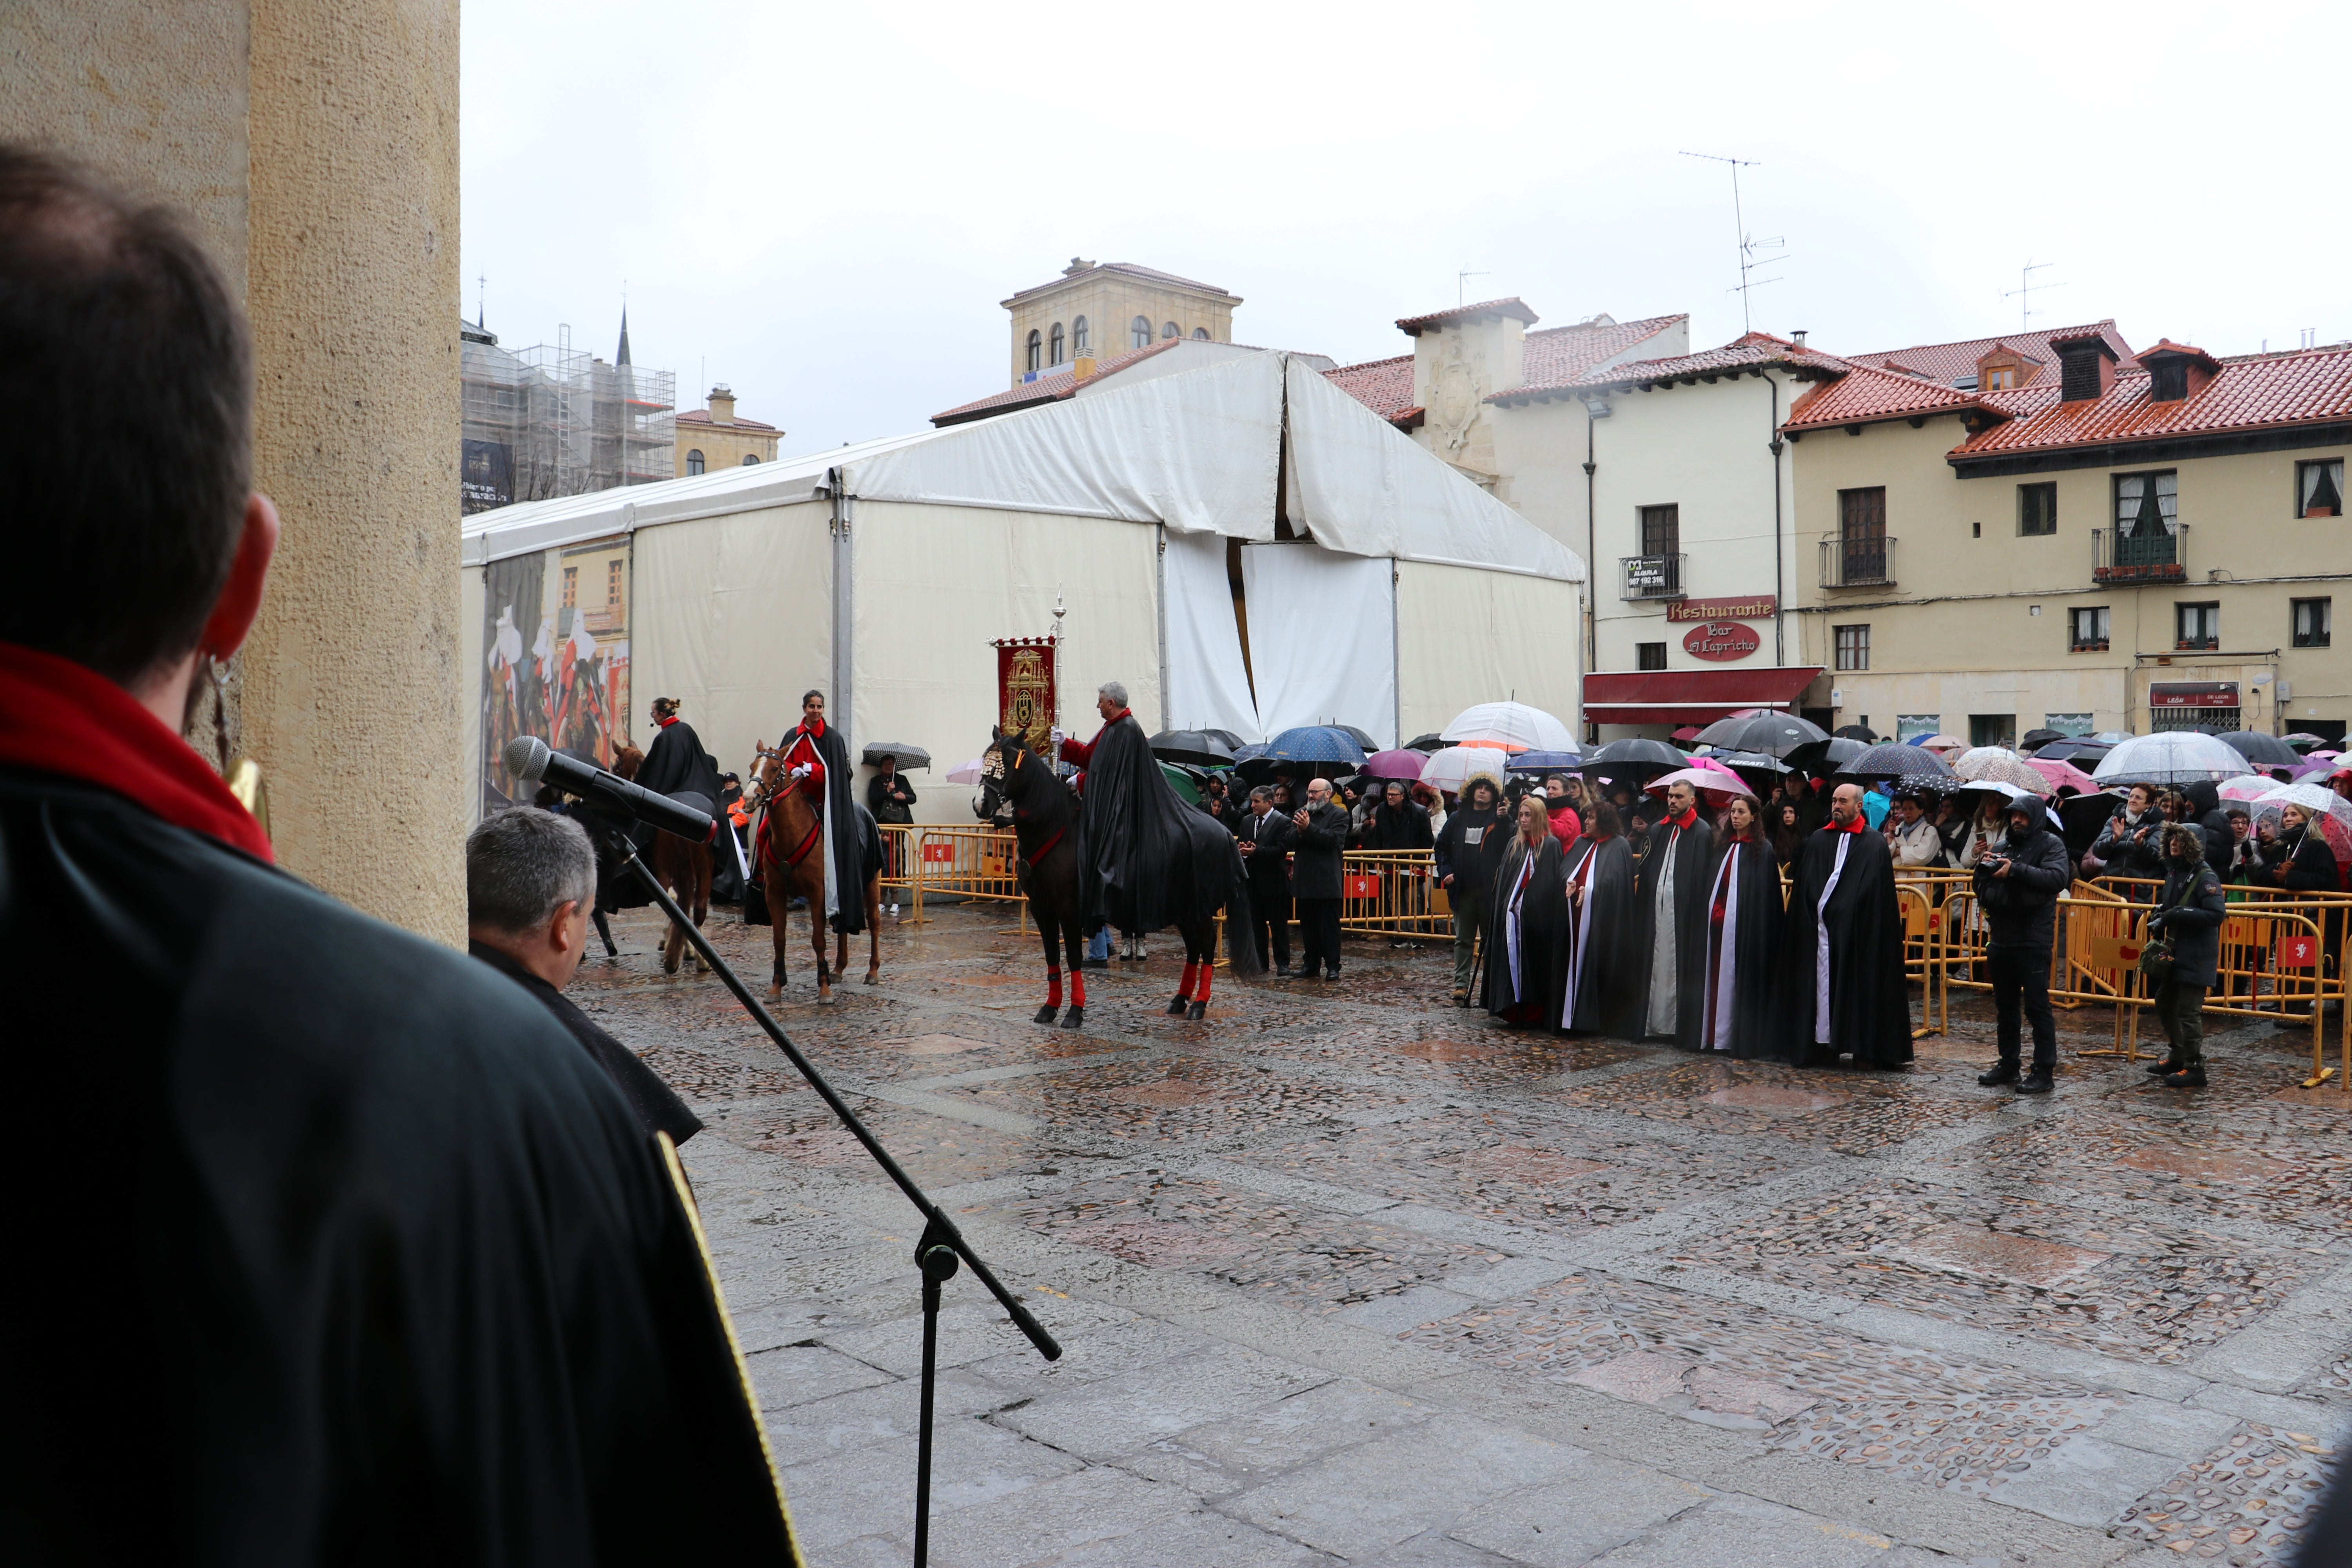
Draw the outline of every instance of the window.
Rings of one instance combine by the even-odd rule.
[[[1870,667],[1870,626],[1863,625],[1834,626],[1835,668],[1840,671],[1867,670]]]
[[[2014,748],[2017,732],[2014,713],[2005,714],[1970,714],[1969,719],[1969,740],[1971,747],[1996,746],[2006,748]]]
[[[2296,466],[2296,515],[2300,517],[2327,517],[2343,515],[2345,462],[2342,457],[2299,462]]]
[[[2013,365],[1987,367],[1980,379],[1981,389],[1987,391],[2012,389],[2019,384],[2019,369]]]
[[[1027,335],[1025,349],[1025,370],[1033,374],[1041,369],[1042,345],[1040,333],[1033,329]]]
[[[1139,315],[1132,319],[1130,325],[1131,348],[1139,349],[1150,346],[1152,341],[1150,325],[1147,318]]]
[[[562,568],[562,607],[569,609],[576,608],[578,602],[578,580],[579,569],[575,564]]]
[[[1181,336],[1181,330],[1179,325],[1171,321],[1164,323],[1160,335],[1163,340],[1178,338]]]
[[[1928,736],[1936,734],[1941,730],[1940,714],[1897,714],[1895,739],[1899,742],[1906,742],[1916,736]]]
[[[2332,647],[2332,599],[2326,597],[2291,600],[2292,643],[2296,648]]]
[[[1636,643],[1637,669],[1643,671],[1664,670],[1667,668],[1665,642]]]
[[[2176,648],[2183,650],[2215,649],[2219,647],[2219,603],[2184,604],[2176,605]]]
[[[1090,331],[1087,317],[1081,315],[1075,319],[1072,331],[1072,343],[1074,355],[1083,356],[1090,353]]]
[[[741,460],[741,466],[755,466],[760,462],[760,458],[754,454],[747,453]]]
[[[686,471],[688,476],[703,474],[706,470],[706,459],[703,452],[698,449],[690,449],[687,454]]]
[[[2018,533],[2024,536],[2054,534],[2056,531],[2056,486],[2054,482],[2026,483],[2018,487]]]
[[[2146,540],[2178,532],[2177,471],[2167,471],[2116,476],[2116,526],[2118,542],[2127,539]]]
[[[607,609],[617,613],[623,603],[624,563],[618,557],[608,562],[607,579]]]
[[[1057,366],[1065,362],[1065,335],[1063,324],[1056,322],[1051,327],[1048,364]]]
[[[1886,580],[1886,534],[1885,493],[1884,487],[1840,490],[1840,549],[1842,563],[1841,583],[1874,583]]]
[[[1647,556],[1671,555],[1679,552],[1678,502],[1660,505],[1641,506],[1638,510],[1642,554]]]
[[[1211,335],[1205,327],[1196,327],[1191,335],[1193,340],[1202,341],[1208,341]]]
[[[2063,736],[2074,737],[2090,735],[2093,731],[2094,714],[2090,712],[2070,712],[2066,713],[2045,713],[2043,726]]]
[[[2106,651],[2109,647],[2110,614],[2107,606],[2069,608],[2069,651]]]

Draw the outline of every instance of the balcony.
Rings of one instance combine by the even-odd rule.
[[[1624,601],[1678,599],[1685,596],[1686,553],[1671,553],[1621,557],[1623,576],[1621,598]]]
[[[2139,535],[2124,535],[2114,530],[2092,530],[2094,547],[2094,581],[2102,584],[2175,584],[2186,580],[2186,551],[2189,528],[2181,524],[2175,531]]]
[[[1824,589],[1864,588],[1887,588],[1896,584],[1895,537],[1871,535],[1851,539],[1832,538],[1819,542],[1820,585]]]

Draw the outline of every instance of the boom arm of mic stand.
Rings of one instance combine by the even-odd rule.
[[[819,1071],[800,1050],[662,887],[625,835],[606,828],[608,842],[702,958],[927,1221],[926,1247],[944,1241],[1005,1308],[1013,1321],[1047,1361],[1057,1361],[1063,1352],[1056,1341],[975,1253],[950,1219],[905,1172]]]

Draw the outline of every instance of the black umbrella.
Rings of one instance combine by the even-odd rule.
[[[1218,728],[1203,728],[1200,732],[1218,741],[1229,751],[1237,754],[1245,743],[1240,736],[1231,731]]]
[[[1376,740],[1367,732],[1354,726],[1335,724],[1328,727],[1339,730],[1354,739],[1368,756],[1382,749]]]
[[[1811,773],[1822,773],[1835,770],[1839,765],[1861,754],[1866,749],[1864,742],[1843,735],[1806,743],[1791,751],[1783,759],[1791,768]]]
[[[2111,790],[2061,798],[2056,803],[2070,855],[2079,859],[2095,840],[2101,828],[2123,802],[2123,797]]]
[[[2218,738],[2237,751],[2259,769],[2275,766],[2296,767],[2304,762],[2304,756],[2281,738],[2265,733],[2242,731],[2220,734]]]
[[[1165,762],[1207,766],[1230,766],[1234,761],[1234,748],[1224,744],[1215,736],[1207,731],[1177,730],[1160,732],[1149,738],[1148,744],[1157,757]]]
[[[1434,731],[1414,738],[1402,748],[1433,753],[1446,747],[1449,743]]]
[[[1834,736],[1861,742],[1866,744],[1876,742],[1878,737],[1866,725],[1854,724],[1841,727],[1833,731]]]
[[[2053,742],[2067,738],[2062,732],[2045,728],[2028,730],[2020,742],[2020,750],[2026,753],[2032,753],[2040,747]]]
[[[2091,764],[2084,770],[2088,771],[2113,748],[2109,744],[2079,737],[2063,737],[2033,750],[2032,754],[2038,759],[2073,763],[2078,765]]]
[[[1696,735],[1696,742],[1735,752],[1761,753],[1781,758],[1800,745],[1828,738],[1825,731],[1801,717],[1780,712],[1759,711],[1729,716],[1707,726]]]
[[[1837,764],[1834,771],[1841,777],[1866,780],[1920,779],[1920,787],[1950,789],[1958,776],[1944,760],[1924,748],[1900,743],[1885,743],[1869,746],[1853,759]]]
[[[900,769],[919,768],[929,770],[933,759],[926,749],[915,745],[891,742],[874,742],[864,747],[860,760],[866,765],[877,765],[886,757],[895,758]]]
[[[1669,742],[1651,739],[1629,738],[1612,742],[1586,755],[1582,766],[1583,770],[1627,770],[1651,766],[1662,772],[1688,766],[1689,756]]]

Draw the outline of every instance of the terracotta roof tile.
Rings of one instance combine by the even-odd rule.
[[[1397,327],[1409,335],[1417,336],[1423,331],[1493,315],[1510,316],[1532,326],[1539,319],[1536,312],[1517,297],[1509,297],[1396,321]]]
[[[2099,399],[2063,403],[2057,382],[1989,395],[1981,400],[1988,410],[2006,416],[2003,422],[1977,435],[1948,455],[1955,464],[1978,458],[2307,425],[2352,422],[2352,343],[2323,348],[2221,359],[2211,381],[2186,398],[2158,403],[2149,397],[2149,377],[2143,370],[2120,371],[2111,390]]]
[[[1974,395],[1897,371],[1857,364],[1849,366],[1836,379],[1812,388],[1796,399],[1781,429],[1793,432],[1978,408],[1980,400]]]
[[[1197,340],[1167,337],[1148,347],[1098,362],[1094,374],[1080,382],[1076,376],[1074,363],[1041,372],[1039,378],[931,416],[932,424],[941,426],[982,418],[1071,396],[1080,387],[1182,343]]]
[[[1686,315],[1677,314],[1623,322],[1598,321],[1573,324],[1526,334],[1522,384],[1530,388],[1562,384],[1688,320]]]
[[[1925,345],[1846,355],[1852,363],[1875,368],[1901,368],[1949,385],[1976,377],[1979,359],[1995,347],[2005,347],[2044,364],[2054,364],[2057,356],[2049,345],[2053,341],[2078,335],[2104,336],[2122,364],[2133,363],[2133,353],[2109,319],[2084,326],[2011,333],[1953,342]]]
[[[1326,377],[1382,417],[1396,421],[1413,407],[1413,355],[1405,355],[1339,367],[1325,373]]]
[[[1806,371],[1843,372],[1847,366],[1841,358],[1796,345],[1792,341],[1760,331],[1751,332],[1723,346],[1685,355],[1623,362],[1564,378],[1549,384],[1534,384],[1493,395],[1488,402],[1517,403],[1605,388],[1670,383],[1682,378],[1712,375],[1770,364],[1785,365]]]

